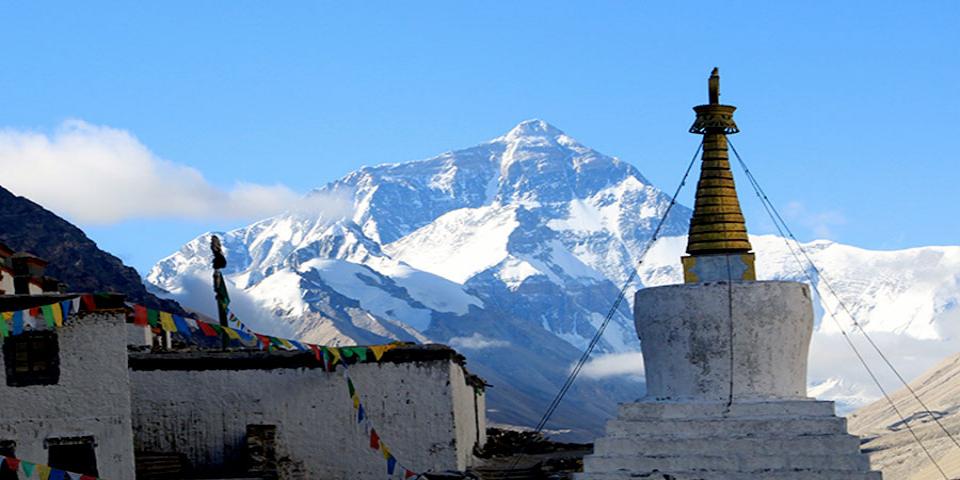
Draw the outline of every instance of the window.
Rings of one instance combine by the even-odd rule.
[[[48,463],[51,467],[75,473],[98,476],[97,462],[95,449],[96,444],[92,436],[51,438],[44,442],[49,451],[49,458]]]
[[[0,440],[0,456],[16,457],[15,452],[16,442],[11,440]],[[5,465],[0,468],[0,480],[18,480],[18,472],[9,470]]]
[[[3,343],[3,352],[6,371],[6,382],[8,386],[53,385],[58,383],[60,374],[59,363],[59,346],[56,332],[46,331],[28,332],[6,338]]]

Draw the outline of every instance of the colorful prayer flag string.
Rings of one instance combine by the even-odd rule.
[[[38,478],[45,480],[96,480],[99,478],[89,475],[71,472],[60,469],[54,468],[48,465],[25,461],[11,456],[2,456],[0,459],[0,470],[4,470],[12,472],[15,474],[22,471],[26,478],[32,478],[34,473],[37,473]]]

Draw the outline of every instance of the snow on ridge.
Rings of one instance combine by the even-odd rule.
[[[508,254],[506,247],[509,236],[518,225],[515,206],[493,205],[472,209],[460,209],[445,214],[429,225],[418,230],[398,241],[384,246],[385,251],[393,257],[406,263],[414,268],[434,274],[456,283],[463,284],[472,276],[504,260]],[[465,229],[479,234],[466,237],[461,234]]]

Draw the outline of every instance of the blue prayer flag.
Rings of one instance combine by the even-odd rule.
[[[396,467],[397,461],[392,455],[389,455],[387,459],[387,471],[388,475],[393,475]]]
[[[12,320],[13,326],[13,334],[18,335],[23,332],[24,322],[23,315],[24,311],[14,311]]]

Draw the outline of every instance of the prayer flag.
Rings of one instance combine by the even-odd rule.
[[[9,335],[7,319],[6,311],[3,316],[3,318],[0,318],[0,337],[6,337]]]
[[[51,471],[51,467],[45,465],[40,464],[36,465],[37,476],[42,480],[49,480],[50,475]]]
[[[362,405],[358,408],[357,421],[357,423],[362,423],[363,419],[364,419],[365,415],[364,409]]]
[[[353,384],[351,379],[347,378],[347,382],[349,394],[351,398],[354,396],[355,392],[355,388]]]
[[[168,312],[160,311],[158,314],[160,323],[162,329],[168,332],[176,332],[177,328],[173,319],[172,314]]]
[[[386,351],[387,351],[393,348],[389,345],[377,345],[373,346],[368,347],[378,362],[380,361]]]
[[[388,459],[391,455],[391,454],[385,443],[381,441],[380,444],[380,449],[384,459]]]
[[[58,328],[63,326],[63,321],[65,316],[62,308],[62,304],[52,304],[50,307],[51,312],[52,312],[55,324]]]
[[[387,459],[387,471],[388,475],[393,475],[397,462],[395,458],[391,455],[389,455]]]
[[[29,309],[29,312],[30,316],[35,317],[40,317],[41,313],[41,308],[39,307],[33,307]]]
[[[147,314],[147,310],[144,306],[140,305],[134,305],[134,317],[133,324],[141,326],[148,326]],[[85,295],[83,299],[90,299],[91,304],[93,297],[89,295]]]
[[[370,439],[370,444],[369,444],[371,449],[378,449],[380,448],[379,437],[375,430],[371,428]]]
[[[16,472],[20,464],[20,460],[14,457],[4,456],[4,464],[8,470]]]
[[[97,478],[92,476],[86,475],[82,475],[80,478],[80,480],[97,480]]]
[[[270,341],[269,337],[262,335],[258,334],[254,334],[257,338],[259,341],[261,345],[263,350],[269,350],[270,345]]]
[[[49,480],[65,480],[64,476],[65,472],[63,470],[57,469],[56,470],[55,468],[50,470]]]
[[[237,332],[233,328],[227,327],[222,327],[222,329],[229,339],[238,340],[240,339],[240,337]]]
[[[177,315],[173,315],[173,320],[177,328],[178,333],[180,333],[186,337],[191,337],[191,330],[188,324],[185,319],[181,316]]]
[[[331,362],[330,363],[331,366],[335,365],[338,361],[341,361],[341,358],[339,349],[335,348],[327,348],[327,349],[330,353],[333,358]]]
[[[35,464],[31,462],[22,461],[21,464],[22,469],[26,477],[29,478],[32,476],[35,468]]]
[[[199,328],[203,333],[204,335],[214,337],[218,336],[217,332],[213,329],[209,323],[201,321],[198,321],[197,324]]]
[[[69,472],[66,472],[67,477],[71,480],[78,480],[81,478],[81,474]]]
[[[66,320],[70,314],[74,312],[73,307],[73,300],[67,300],[62,302],[61,301],[61,306],[64,320]]]
[[[281,338],[276,339],[280,342],[280,344],[288,350],[294,350],[295,348],[288,340]]]
[[[404,479],[408,479],[412,477],[416,476],[416,473],[405,468]]]
[[[360,405],[360,400],[358,395],[354,394],[352,397],[354,410],[355,409],[359,409]]]
[[[354,347],[354,352],[361,362],[366,362],[367,354],[367,348],[365,347]]]
[[[86,311],[91,312],[96,310],[96,304],[93,295],[87,294],[80,297]],[[136,311],[137,306],[134,306]]]
[[[56,323],[54,317],[53,309],[51,305],[45,305],[40,307],[42,312],[43,317],[46,322],[47,327],[52,329],[56,327]]]
[[[13,319],[13,334],[18,335],[22,333],[24,325],[23,313],[22,311],[13,312],[12,321]]]
[[[158,311],[153,309],[147,309],[147,320],[148,324],[152,327],[158,327]]]
[[[321,350],[317,345],[309,344],[308,345],[308,346],[313,352],[315,356],[316,360],[323,362],[322,353],[321,355]]]
[[[354,354],[353,349],[349,347],[345,347],[340,349],[340,353],[342,354],[343,359],[347,359],[352,357]]]

